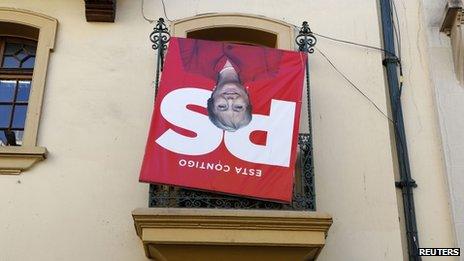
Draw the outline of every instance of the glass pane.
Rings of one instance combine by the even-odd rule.
[[[20,64],[18,60],[14,57],[12,56],[5,56],[4,59],[2,67],[5,68],[19,68]]]
[[[14,56],[16,56],[17,59],[21,61],[27,56],[27,54],[25,50],[23,49],[19,50],[18,52],[16,52]]]
[[[15,108],[14,116],[13,121],[12,128],[24,128],[25,118],[26,118],[27,106],[21,105],[17,105]]]
[[[0,105],[0,128],[9,128],[10,118],[12,106],[8,105]]]
[[[16,140],[16,144],[18,145],[22,145],[22,143],[24,131],[14,131]]]
[[[19,81],[18,87],[18,91],[16,101],[27,102],[29,97],[30,89],[30,81]]]
[[[34,66],[35,61],[35,57],[33,56],[28,57],[25,61],[24,60],[21,67],[24,68],[33,68]]]
[[[17,52],[17,51],[21,49],[21,44],[15,43],[6,43],[5,54],[6,55],[12,55]]]
[[[29,55],[35,55],[36,53],[36,46],[28,45],[24,45],[24,47],[26,51]]]
[[[0,130],[0,146],[5,146],[7,143],[7,141],[3,130]]]
[[[9,102],[13,101],[14,96],[14,92],[16,83],[16,81],[10,80],[0,80],[0,102]]]

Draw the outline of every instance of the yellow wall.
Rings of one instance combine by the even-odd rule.
[[[55,49],[50,58],[38,144],[49,149],[49,158],[19,176],[0,176],[0,260],[145,260],[141,244],[135,232],[131,215],[133,209],[147,206],[148,186],[137,182],[153,104],[155,59],[148,36],[154,25],[142,19],[139,1],[118,0],[116,23],[86,23],[83,1],[3,0],[0,5],[27,9],[54,17],[59,21]],[[403,255],[396,197],[388,120],[354,89],[316,52],[311,58],[312,97],[317,205],[318,211],[330,213],[334,220],[319,260],[401,260]],[[403,98],[412,172],[420,187],[415,191],[419,234],[423,247],[453,246],[442,161],[433,101],[429,83],[423,31],[419,29],[420,10],[415,1],[407,1],[412,12],[405,12],[408,16],[403,32],[407,83]],[[336,0],[274,1],[194,1],[174,0],[165,2],[170,19],[179,19],[210,12],[235,12],[262,15],[297,25],[307,19],[314,32],[335,37],[377,46],[381,45],[377,2],[361,0],[341,1]],[[317,46],[324,53],[386,113],[387,105],[381,53],[341,44],[319,38]],[[160,1],[146,0],[145,13],[155,19],[163,14]],[[303,133],[307,130],[304,116],[301,123]]]

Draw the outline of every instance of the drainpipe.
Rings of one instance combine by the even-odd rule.
[[[400,181],[395,182],[396,187],[402,190],[404,213],[409,259],[411,261],[417,261],[422,259],[418,254],[419,242],[418,238],[414,203],[413,190],[417,186],[414,180],[411,176],[409,161],[401,102],[401,92],[398,77],[398,65],[400,61],[396,55],[395,49],[394,36],[392,17],[392,5],[391,0],[379,0],[380,4],[383,36],[383,42],[385,50],[385,58],[383,62],[386,72],[393,120],[394,124],[395,138],[399,168]]]

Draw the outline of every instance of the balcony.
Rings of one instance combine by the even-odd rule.
[[[309,134],[299,134],[298,149],[292,204],[286,204],[207,192],[191,190],[168,186],[150,185],[149,196],[149,208],[134,210],[132,214],[138,236],[142,239],[146,256],[155,260],[202,260],[206,258],[214,260],[281,260],[315,260],[324,246],[328,229],[332,223],[332,219],[329,215],[316,212],[314,179],[312,162],[311,139]]]
[[[181,188],[163,185],[150,185],[148,202],[149,208],[135,209],[132,214],[136,231],[142,241],[146,257],[151,259],[167,261],[188,260],[192,261],[215,260],[269,261],[288,260],[316,260],[325,244],[325,239],[332,222],[331,216],[316,211],[311,133],[298,135],[297,161],[295,167],[292,203],[288,204]],[[156,77],[155,96],[157,92],[159,74],[163,64],[164,51],[170,35],[161,17],[151,36],[154,49],[158,51],[158,64]],[[316,40],[305,21],[300,33],[295,40],[300,47],[300,51],[311,53]],[[309,76],[307,78],[307,96],[309,99]],[[311,115],[310,107],[308,103],[308,115]]]

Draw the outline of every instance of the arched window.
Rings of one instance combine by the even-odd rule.
[[[258,45],[289,50],[294,50],[293,36],[294,32],[292,25],[279,21],[263,17],[257,16],[238,14],[207,14],[193,17],[173,22],[172,27],[173,36],[220,41],[225,41],[245,44]]]
[[[264,46],[273,48],[277,48],[277,35],[272,33],[260,30],[250,28],[230,27],[216,27],[212,28],[209,28],[192,31],[187,33],[187,38],[201,39],[205,40],[218,41],[225,41],[240,44],[244,44],[260,46]]]
[[[0,146],[18,146],[22,144],[26,116],[33,73],[37,45],[37,41],[29,40],[22,38],[0,36],[0,129]]]
[[[0,174],[17,174],[30,167],[36,162],[42,160],[46,157],[46,148],[37,146],[36,142],[41,111],[49,54],[54,45],[57,23],[56,19],[40,14],[25,10],[9,8],[0,8]]]

